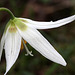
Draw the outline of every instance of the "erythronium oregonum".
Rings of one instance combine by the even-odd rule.
[[[5,49],[6,65],[6,71],[4,75],[8,74],[7,73],[13,65],[17,59],[19,54],[21,45],[21,42],[22,40],[24,45],[26,49],[28,54],[32,56],[33,56],[29,50],[28,49],[25,42],[24,41],[25,40],[27,40],[25,41],[31,45],[31,46],[45,57],[50,60],[57,63],[62,65],[65,66],[66,66],[66,63],[62,56],[57,52],[54,48],[42,35],[37,29],[47,29],[56,28],[62,26],[75,20],[75,15],[69,17],[53,22],[52,21],[48,22],[41,22],[35,21],[28,19],[24,18],[20,18],[14,17],[14,16],[11,12],[11,11],[6,8],[0,8],[0,11],[4,10],[8,12],[9,12],[9,13],[11,16],[11,18],[7,24],[3,35],[0,43],[0,60],[1,58],[1,57],[3,49]]]

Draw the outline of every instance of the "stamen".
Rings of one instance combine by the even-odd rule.
[[[25,49],[24,48],[23,41],[21,41],[21,50]],[[24,39],[24,43],[26,44],[27,43]]]
[[[25,53],[26,56],[31,55],[29,56],[33,56],[32,51],[29,51],[29,50],[24,42],[24,40],[22,40],[27,53],[26,55]]]

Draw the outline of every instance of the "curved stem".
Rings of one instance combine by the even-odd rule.
[[[11,19],[14,19],[15,17],[11,11],[9,9],[2,7],[1,9],[0,7],[0,11],[7,11],[11,17]]]

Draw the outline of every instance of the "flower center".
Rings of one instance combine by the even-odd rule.
[[[18,28],[22,31],[25,31],[27,29],[27,25],[19,19],[17,18],[16,17],[13,21]]]

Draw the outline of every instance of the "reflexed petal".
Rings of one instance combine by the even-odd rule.
[[[8,32],[5,42],[5,48],[6,62],[6,71],[5,75],[6,75],[6,74],[10,69],[13,65],[17,59],[20,51],[21,42],[21,38],[18,32],[16,31],[17,32],[13,33]]]
[[[60,64],[66,66],[66,62],[65,61],[62,57],[52,46],[40,33],[40,31],[39,33],[36,29],[32,28],[27,27],[29,28],[26,29],[28,30],[22,31],[17,27],[18,30],[20,34],[23,38],[25,40],[34,48],[44,56],[48,59],[55,62]]]
[[[21,19],[24,23],[31,27],[32,26],[37,29],[47,29],[59,27],[71,22],[75,20],[75,15],[68,17],[54,22],[50,21],[52,22],[42,22],[34,21],[29,19],[19,18],[20,19]],[[27,21],[28,22],[26,22],[26,21]],[[24,22],[24,21],[25,21],[25,22]]]

